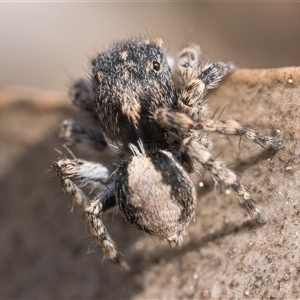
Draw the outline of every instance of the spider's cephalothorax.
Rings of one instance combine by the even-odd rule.
[[[261,214],[251,196],[234,172],[228,169],[221,161],[214,159],[209,150],[210,140],[206,132],[214,131],[227,135],[235,135],[242,136],[262,146],[278,149],[283,146],[282,138],[266,136],[262,133],[251,129],[232,119],[222,121],[206,118],[204,97],[207,91],[216,87],[223,77],[234,70],[234,65],[222,62],[202,63],[200,47],[194,44],[187,44],[179,53],[176,83],[172,75],[164,45],[162,39],[146,40],[134,38],[116,43],[92,59],[92,80],[81,80],[75,83],[71,91],[74,104],[89,113],[90,120],[96,120],[102,130],[98,132],[86,128],[75,120],[65,120],[62,125],[61,136],[65,138],[68,144],[83,142],[98,150],[107,149],[108,142],[118,147],[119,166],[115,168],[79,159],[60,159],[52,164],[64,190],[84,212],[89,229],[102,247],[106,258],[126,266],[100,218],[103,212],[117,205],[128,222],[144,232],[163,240],[168,240],[172,246],[180,245],[188,224],[194,215],[196,206],[196,193],[188,173],[201,166],[208,170],[216,180],[235,191],[241,202],[252,216],[261,224],[265,223],[265,219]],[[97,195],[96,199],[91,201],[81,187],[90,186],[93,194]]]
[[[128,148],[129,143],[137,144],[138,138],[142,140],[145,148],[147,146],[151,148],[156,144],[161,147],[165,144],[164,131],[153,119],[153,115],[158,107],[165,107],[176,108],[176,95],[171,72],[167,59],[163,45],[160,40],[145,42],[136,39],[117,43],[106,52],[99,55],[92,61],[92,69],[94,81],[96,111],[98,115],[103,129],[107,137],[114,143],[116,143],[123,148]]]

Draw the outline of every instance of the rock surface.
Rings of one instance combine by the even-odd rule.
[[[54,101],[48,94],[29,95],[0,91],[0,164],[0,245],[0,298],[29,299],[53,298],[148,299],[194,299],[219,298],[296,299],[300,297],[300,172],[299,168],[300,156],[300,68],[290,68],[259,70],[242,69],[229,76],[218,89],[208,95],[211,117],[217,110],[222,113],[219,119],[234,118],[273,135],[278,134],[284,138],[286,146],[278,152],[262,148],[247,141],[232,137],[228,140],[217,134],[212,134],[213,146],[212,153],[240,174],[242,182],[246,184],[268,220],[265,226],[257,226],[239,205],[236,195],[229,190],[216,188],[208,173],[194,181],[202,181],[198,189],[199,199],[195,221],[190,224],[188,234],[181,249],[174,249],[137,231],[126,223],[119,212],[111,213],[104,216],[104,222],[132,269],[128,274],[107,262],[103,262],[101,252],[94,248],[83,219],[71,211],[71,205],[63,194],[53,172],[46,173],[52,162],[60,155],[53,150],[62,148],[62,141],[57,138],[59,122],[65,117],[73,115],[75,111],[65,102]],[[79,147],[73,150],[78,157],[99,159],[99,155]],[[87,249],[94,250],[92,254],[87,255]]]

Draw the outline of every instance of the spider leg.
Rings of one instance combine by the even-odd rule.
[[[218,131],[225,134],[242,135],[246,136],[249,139],[261,145],[277,149],[283,146],[283,141],[279,138],[275,137],[267,137],[262,134],[247,128],[235,121],[231,120],[223,122],[208,119],[200,121],[194,121],[187,115],[181,112],[177,112],[167,108],[160,108],[154,113],[154,118],[162,127],[184,131],[189,131],[195,128],[198,129],[204,129],[210,131]],[[182,147],[182,152],[185,153],[194,160],[198,162],[211,173],[215,180],[234,190],[240,198],[240,201],[248,211],[260,224],[264,224],[266,220],[261,214],[250,194],[238,178],[237,174],[227,168],[223,162],[214,159],[205,145],[198,139],[193,136],[183,138]],[[208,128],[204,127],[205,123]],[[207,124],[211,124],[210,128]]]
[[[105,258],[121,266],[123,269],[128,270],[130,269],[127,263],[123,259],[122,255],[118,251],[113,241],[109,235],[105,226],[101,220],[100,215],[109,207],[116,204],[114,189],[112,189],[101,199],[96,199],[92,201],[86,206],[85,211],[85,215],[86,221],[90,231],[97,240],[97,241],[102,248]]]
[[[61,124],[61,128],[60,132],[59,137],[64,139],[66,141],[66,145],[71,145],[75,143],[83,143],[87,145],[91,148],[102,151],[107,147],[107,144],[104,137],[103,133],[100,131],[95,131],[91,129],[87,128],[80,123],[72,119],[65,119]]]
[[[234,71],[235,67],[232,63],[216,62],[209,62],[204,64],[200,64],[201,52],[200,47],[194,44],[190,44],[181,50],[178,61],[179,79],[182,85],[179,96],[178,103],[178,107],[180,111],[184,112],[194,119],[198,119],[204,116],[206,112],[206,107],[204,97],[208,91],[217,87],[222,79],[228,74]]]
[[[102,248],[105,258],[118,264],[123,268],[128,269],[127,264],[123,261],[107,231],[105,226],[99,217],[104,212],[116,205],[115,192],[114,187],[110,187],[104,193],[105,187],[104,182],[109,181],[109,170],[103,165],[90,162],[79,159],[75,160],[65,158],[52,163],[55,171],[65,193],[69,195],[84,214],[90,232],[96,237],[98,242]],[[102,193],[102,196],[90,201],[83,191],[80,186],[90,185],[97,190],[97,193]]]
[[[209,171],[212,175],[216,181],[221,183],[235,191],[239,197],[241,204],[245,207],[252,217],[256,219],[259,224],[263,224],[267,221],[262,215],[256,205],[250,194],[245,187],[240,181],[236,173],[226,167],[224,163],[219,160],[215,160],[207,148],[204,147],[200,142],[195,139],[191,138],[186,138],[183,142],[182,146],[184,151],[193,159],[194,159],[203,165],[203,167]]]
[[[234,64],[230,62],[229,63],[221,62],[208,62],[198,68],[198,78],[202,80],[205,85],[205,93],[209,90],[216,88],[224,77],[234,71],[236,68]]]
[[[282,148],[284,145],[284,141],[279,137],[274,137],[266,136],[264,133],[251,129],[235,120],[231,119],[226,120],[222,121],[211,119],[204,119],[197,121],[192,120],[189,116],[184,113],[175,111],[168,108],[161,108],[157,109],[154,115],[155,120],[162,126],[169,129],[186,130],[196,129],[210,132],[215,131],[227,135],[235,135],[247,138],[247,139],[260,145],[260,146],[278,149]]]
[[[84,143],[93,148],[97,150],[104,150],[107,146],[105,138],[102,132],[98,130],[97,131],[87,128],[78,122],[72,119],[67,119],[62,122],[59,137],[65,139],[66,145],[70,145],[76,143]],[[70,97],[72,100],[73,104],[83,111],[87,113],[93,117],[94,123],[98,122],[98,118],[95,109],[94,100],[96,96],[93,89],[92,80],[80,79],[73,84],[70,89]]]
[[[183,73],[187,71],[188,68],[197,69],[198,66],[201,58],[201,54],[202,54],[200,46],[196,44],[192,43],[187,43],[189,44],[184,45],[180,51],[178,57],[178,66],[179,70]]]
[[[284,141],[279,137],[274,137],[266,136],[264,133],[251,129],[235,120],[229,119],[222,121],[211,119],[205,119],[200,121],[196,122],[196,127],[202,130],[209,131],[213,132],[214,131],[227,135],[234,135],[243,136],[251,141],[256,143],[263,147],[266,147],[278,149],[282,148],[284,145]]]
[[[110,171],[106,167],[100,164],[87,161],[80,159],[73,159],[63,158],[53,163],[53,167],[56,172],[57,177],[60,182],[64,192],[69,195],[75,204],[84,212],[84,207],[88,204],[89,200],[81,188],[81,187],[88,186],[90,187],[92,192],[103,193],[106,187],[105,182],[109,181]]]
[[[96,97],[93,89],[93,85],[91,80],[83,79],[79,79],[78,81],[74,82],[75,83],[71,86],[69,94],[73,104],[83,111],[90,113],[95,120],[99,120],[98,119],[95,109],[94,102],[95,97]]]

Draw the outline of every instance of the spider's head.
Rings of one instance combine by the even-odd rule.
[[[101,122],[106,124],[108,128],[103,128],[107,135],[115,137],[120,135],[120,126],[128,127],[142,128],[149,120],[158,107],[174,107],[176,102],[176,94],[171,71],[163,42],[161,39],[147,41],[139,39],[130,39],[115,44],[92,60],[92,69],[94,88],[96,95],[96,110]]]

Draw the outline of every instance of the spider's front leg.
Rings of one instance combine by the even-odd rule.
[[[235,66],[231,63],[217,62],[209,62],[204,64],[200,64],[201,53],[200,46],[193,44],[189,44],[180,51],[178,62],[179,76],[179,80],[182,87],[179,94],[178,105],[179,110],[185,113],[194,119],[200,119],[205,115],[206,111],[204,96],[210,90],[216,88],[222,79],[228,74],[235,70]]]
[[[173,111],[167,108],[162,108],[157,110],[154,116],[155,120],[162,126],[166,128],[175,129],[183,131],[188,131],[195,128],[211,131],[215,128],[215,130],[225,134],[237,135],[244,136],[252,141],[257,143],[263,146],[270,147],[277,149],[281,148],[284,144],[282,139],[278,137],[268,137],[263,134],[248,128],[233,120],[221,121],[205,119],[207,120],[196,121],[192,120],[189,116],[183,113]],[[250,194],[234,172],[228,169],[222,161],[215,160],[205,145],[193,136],[184,139],[182,143],[182,152],[185,153],[194,160],[198,162],[206,169],[210,171],[215,180],[234,190],[239,197],[241,202],[252,216],[256,219],[258,223],[263,224],[267,221],[261,214]],[[208,124],[212,125],[208,129]]]
[[[65,140],[67,146],[80,143],[84,144],[91,148],[99,151],[103,151],[108,147],[103,134],[101,131],[95,131],[89,128],[87,128],[80,123],[72,119],[65,119],[61,124],[60,132],[59,137]]]
[[[107,144],[103,133],[99,130],[94,130],[87,128],[79,122],[72,119],[65,119],[61,124],[61,128],[60,132],[59,137],[65,140],[67,146],[77,143],[81,143],[85,144],[91,148],[102,151],[107,147]],[[74,105],[91,116],[93,121],[98,125],[99,121],[95,110],[94,103],[95,94],[94,94],[92,82],[89,80],[85,80],[81,79],[74,83],[70,90],[70,96]]]
[[[63,158],[53,163],[53,167],[56,173],[57,177],[61,184],[64,193],[70,196],[74,204],[78,206],[84,212],[84,208],[89,202],[88,198],[82,190],[81,187],[89,185],[92,191],[102,192],[105,187],[104,183],[108,180],[110,173],[106,167],[102,165],[80,159],[73,159]]]
[[[97,240],[97,241],[102,248],[105,258],[121,266],[123,269],[128,270],[130,269],[129,265],[124,261],[122,255],[118,251],[113,241],[109,235],[106,228],[100,218],[100,216],[104,211],[113,206],[116,205],[115,192],[114,188],[111,188],[102,199],[96,199],[90,202],[90,204],[86,206],[85,211],[85,215],[88,227],[93,235]]]
[[[154,115],[154,119],[163,127],[171,129],[176,129],[180,131],[188,131],[192,129],[202,130],[208,132],[217,132],[226,135],[234,135],[247,138],[249,140],[258,144],[263,147],[269,148],[280,149],[284,146],[284,140],[280,137],[267,136],[263,133],[252,129],[233,119],[229,119],[222,121],[214,119],[206,119],[194,120],[184,113],[174,111],[168,108],[161,108],[157,109]]]
[[[105,258],[114,262],[122,266],[123,268],[128,269],[127,264],[123,261],[121,256],[118,252],[103,223],[100,219],[101,214],[116,205],[114,192],[114,188],[107,188],[105,183],[109,181],[110,171],[104,166],[100,164],[87,161],[80,159],[75,160],[64,158],[53,163],[53,167],[56,172],[58,178],[65,193],[70,196],[74,204],[85,214],[85,218],[90,231],[97,240],[103,250]],[[96,193],[101,196],[90,202],[88,198],[81,188],[87,186],[91,188],[91,192]]]
[[[203,119],[205,120],[196,121],[195,126],[200,129],[208,132],[211,131],[211,132],[215,131],[222,134],[229,135],[233,135],[244,136],[249,140],[258,144],[263,147],[278,149],[281,149],[284,145],[284,141],[279,137],[267,136],[262,132],[251,129],[237,121],[232,119],[228,119],[224,121],[217,120],[213,119]]]
[[[94,118],[92,119],[98,120],[98,118],[96,112],[94,103],[96,95],[93,89],[93,85],[92,80],[84,79],[79,79],[71,86],[69,94],[72,101],[74,105],[78,107],[79,109],[88,113]]]

